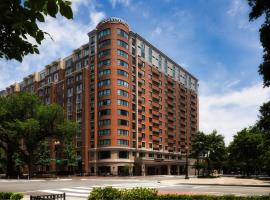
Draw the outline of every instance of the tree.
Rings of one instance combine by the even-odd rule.
[[[243,175],[248,175],[248,176],[253,173],[260,171],[261,161],[260,157],[262,153],[262,144],[263,140],[262,135],[256,127],[252,127],[250,128],[246,128],[239,132],[235,135],[233,140],[229,146],[229,158],[231,161],[231,163],[234,163],[236,169],[240,170],[241,171]]]
[[[207,169],[207,174],[210,175],[211,171],[215,169],[220,171],[222,169],[224,162],[226,154],[225,145],[223,136],[218,134],[217,131],[213,131],[212,133],[208,134],[204,134],[203,132],[199,132],[196,136],[192,144],[192,152],[191,156],[197,159],[195,167],[196,167],[198,171],[198,176],[199,174],[199,170],[202,168]]]
[[[1,0],[0,5],[0,58],[15,59],[21,62],[25,55],[30,54],[39,53],[37,46],[34,42],[30,42],[30,37],[35,40],[36,43],[39,44],[44,40],[46,32],[42,31],[38,26],[38,22],[39,23],[45,22],[45,16],[49,16],[54,17],[59,13],[63,16],[68,19],[72,19],[73,15],[71,7],[71,1],[65,0],[23,0]]]
[[[269,88],[270,84],[270,1],[264,0],[248,0],[248,2],[251,8],[251,13],[250,11],[249,17],[250,21],[251,21],[255,20],[263,15],[265,18],[264,22],[261,26],[260,31],[259,29],[260,35],[260,40],[264,51],[263,60],[259,67],[259,72],[263,77],[264,86]]]
[[[43,142],[51,140],[71,141],[76,131],[76,124],[65,120],[63,108],[56,104],[42,105],[37,96],[27,93],[17,93],[0,99],[0,145],[5,150],[7,157],[7,175],[14,175],[13,169],[14,163],[14,159],[12,159],[15,152],[19,153],[22,159],[28,166],[29,176],[31,177],[33,173],[33,168],[36,155],[33,154],[41,147],[39,142]]]
[[[50,153],[49,144],[48,140],[43,140],[45,141],[40,141],[36,150],[34,151],[33,156],[33,164],[36,166],[40,167],[41,171],[45,171],[47,166],[49,166],[51,162],[51,158]]]
[[[259,111],[260,111],[259,119],[256,126],[257,126],[260,131],[261,131],[263,139],[263,152],[261,156],[262,163],[263,167],[263,170],[267,172],[270,176],[270,101],[266,103],[265,103],[261,106]]]

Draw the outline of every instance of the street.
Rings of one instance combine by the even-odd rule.
[[[211,194],[220,195],[224,194],[247,195],[269,195],[270,191],[270,187],[265,185],[263,186],[247,186],[241,185],[233,186],[198,184],[185,183],[184,177],[162,176],[151,176],[147,177],[85,177],[76,177],[46,180],[0,180],[0,191],[12,191],[21,192],[28,196],[30,195],[41,194],[66,193],[68,199],[85,199],[94,187],[101,187],[110,186],[121,189],[125,189],[137,187],[156,188],[161,193],[172,193],[195,194]],[[177,179],[182,183],[176,183]]]

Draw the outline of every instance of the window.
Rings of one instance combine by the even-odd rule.
[[[99,120],[98,123],[99,126],[106,126],[111,124],[111,120],[110,119],[107,119],[103,120]]]
[[[98,92],[98,96],[107,96],[111,94],[111,90],[109,89],[105,89],[107,90],[103,90]]]
[[[129,141],[128,140],[118,139],[117,142],[118,145],[123,145],[128,146],[129,145]]]
[[[98,34],[98,38],[104,37],[105,36],[111,34],[111,30],[112,29],[109,28],[105,29],[99,32]]]
[[[123,76],[128,77],[129,76],[128,72],[127,72],[123,70],[117,70],[117,74]]]
[[[127,151],[119,151],[118,156],[120,158],[129,158],[129,152]]]
[[[129,131],[127,130],[122,129],[118,129],[117,132],[118,135],[127,136],[129,135]]]
[[[152,50],[149,46],[148,59],[148,60],[151,64],[152,62]]]
[[[110,79],[106,79],[98,82],[98,87],[101,87],[110,85],[111,82]]]
[[[73,88],[68,88],[67,92],[67,96],[70,97],[73,95]]]
[[[122,96],[127,97],[129,96],[129,93],[123,90],[119,89],[117,90],[117,94]]]
[[[125,126],[129,126],[129,122],[127,120],[119,119],[118,120],[118,125]]]
[[[77,93],[81,93],[82,91],[82,84],[80,84],[76,86],[76,91]]]
[[[111,74],[111,70],[110,69],[107,69],[103,70],[99,72],[98,73],[98,77],[101,77],[105,75]]]
[[[129,38],[128,37],[127,31],[126,33],[125,31],[121,29],[117,29],[117,34],[125,38]]]
[[[99,130],[98,133],[99,136],[106,136],[110,135],[111,131],[110,129],[106,129],[102,130]]]
[[[117,44],[120,46],[125,48],[128,49],[128,44],[125,42],[121,40],[117,40]]]
[[[141,57],[144,58],[145,58],[145,44],[143,42],[141,45]]]
[[[111,158],[111,152],[109,151],[100,151],[98,154],[98,158],[101,159],[106,159]]]
[[[101,110],[98,112],[99,116],[111,115],[109,114],[111,114],[111,110],[109,109],[103,109],[105,110]]]
[[[127,82],[123,80],[119,79],[118,78],[117,83],[119,86],[123,86],[128,88],[129,86],[128,82]]]
[[[121,99],[118,99],[117,102],[118,105],[124,106],[128,107],[129,105],[130,104],[126,101]]]
[[[118,59],[117,60],[117,64],[118,66],[122,66],[128,68],[128,63],[125,62],[125,61]]]
[[[98,106],[106,106],[111,104],[111,100],[109,99],[104,99],[106,100],[102,100],[98,102]]]
[[[111,62],[110,59],[106,59],[108,60],[104,60],[98,63],[98,67],[109,66],[110,66]]]
[[[79,63],[76,63],[76,71],[80,70],[81,68],[81,62],[77,62]]]
[[[129,115],[129,112],[125,110],[119,109],[117,111],[118,115],[127,116]]]
[[[110,54],[110,49],[105,49],[107,50],[100,51],[98,54],[98,58],[104,57],[105,56],[109,56]]]
[[[102,48],[107,46],[111,44],[111,40],[109,39],[105,40],[104,40],[100,42],[99,41],[98,48]]]
[[[118,49],[117,51],[117,55],[119,55],[127,59],[128,59],[128,54],[124,51]]]
[[[81,73],[77,75],[76,76],[76,81],[81,81],[82,79],[82,74]]]

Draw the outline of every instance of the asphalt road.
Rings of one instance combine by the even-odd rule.
[[[66,192],[68,199],[85,199],[91,190],[95,187],[101,187],[110,186],[121,189],[128,188],[141,187],[156,188],[159,192],[164,193],[172,193],[205,194],[214,194],[219,195],[224,194],[247,195],[270,195],[270,187],[258,187],[236,186],[226,186],[204,185],[171,184],[166,184],[159,181],[173,179],[173,177],[158,177],[116,178],[100,178],[102,177],[94,178],[88,178],[78,177],[76,178],[66,179],[44,180],[0,180],[0,191],[12,191],[21,192],[27,195],[46,194],[57,193],[61,193]]]

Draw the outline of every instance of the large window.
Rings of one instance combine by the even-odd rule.
[[[129,115],[129,112],[125,110],[119,109],[117,111],[118,115],[127,116]]]
[[[122,129],[118,129],[117,132],[118,135],[127,136],[129,135],[129,131],[127,130]]]
[[[124,60],[117,59],[117,64],[118,66],[122,66],[128,68],[128,66],[129,66],[127,62],[123,61]]]
[[[101,159],[107,159],[111,157],[111,152],[109,151],[100,151],[98,154],[98,158]]]
[[[99,41],[98,48],[102,48],[107,46],[111,44],[111,40],[109,39],[105,40],[104,40],[100,42]]]
[[[107,106],[111,104],[111,100],[109,99],[104,99],[106,100],[102,100],[98,102],[98,106]]]
[[[117,83],[119,86],[123,86],[128,88],[129,86],[128,82],[127,82],[123,80],[119,79],[118,78]]]
[[[124,48],[128,49],[128,44],[125,42],[121,40],[117,40],[118,47],[119,46],[120,46]]]
[[[105,49],[107,50],[100,51],[98,54],[98,58],[100,58],[104,56],[109,56],[110,54],[110,49]]]
[[[110,69],[107,69],[103,70],[99,72],[98,73],[98,77],[102,77],[102,76],[111,74],[111,70]]]
[[[117,90],[117,94],[122,96],[127,97],[129,96],[129,93],[123,90],[119,89]]]
[[[111,84],[111,83],[110,79],[106,79],[98,82],[98,87],[107,86]]]
[[[129,141],[128,140],[118,139],[117,142],[118,145],[122,145],[127,146],[129,145]]]
[[[129,105],[130,104],[126,101],[121,99],[118,99],[117,102],[117,104],[123,106],[128,107]]]
[[[98,92],[98,96],[107,96],[111,94],[111,90],[109,89],[105,89],[107,90],[103,90]]]
[[[109,28],[105,29],[99,32],[98,34],[98,38],[104,37],[105,36],[111,34],[111,30],[112,29]]]
[[[128,77],[129,76],[128,72],[127,72],[123,70],[119,70],[118,68],[117,73],[117,74],[123,76]]]
[[[109,139],[100,139],[99,138],[98,143],[100,146],[110,145],[111,144],[111,140]]]
[[[109,119],[105,119],[103,120],[99,120],[98,123],[99,126],[106,126],[111,124],[111,120]]]
[[[127,31],[126,33],[125,31],[121,29],[117,29],[117,34],[125,38],[129,38],[128,37]]]
[[[98,63],[98,67],[109,66],[110,66],[111,62],[110,59],[106,59],[108,60],[104,60]]]
[[[129,152],[127,151],[119,151],[118,156],[120,158],[129,158]]]
[[[109,109],[103,109],[105,110],[101,110],[98,112],[99,116],[111,115],[109,114],[111,114],[111,110]]]
[[[106,136],[110,135],[111,131],[110,129],[106,129],[102,130],[99,130],[98,133],[99,136]]]
[[[118,119],[118,125],[123,126],[129,126],[129,121],[121,119]]]
[[[118,49],[117,51],[117,55],[121,56],[128,59],[128,54],[124,51]]]

